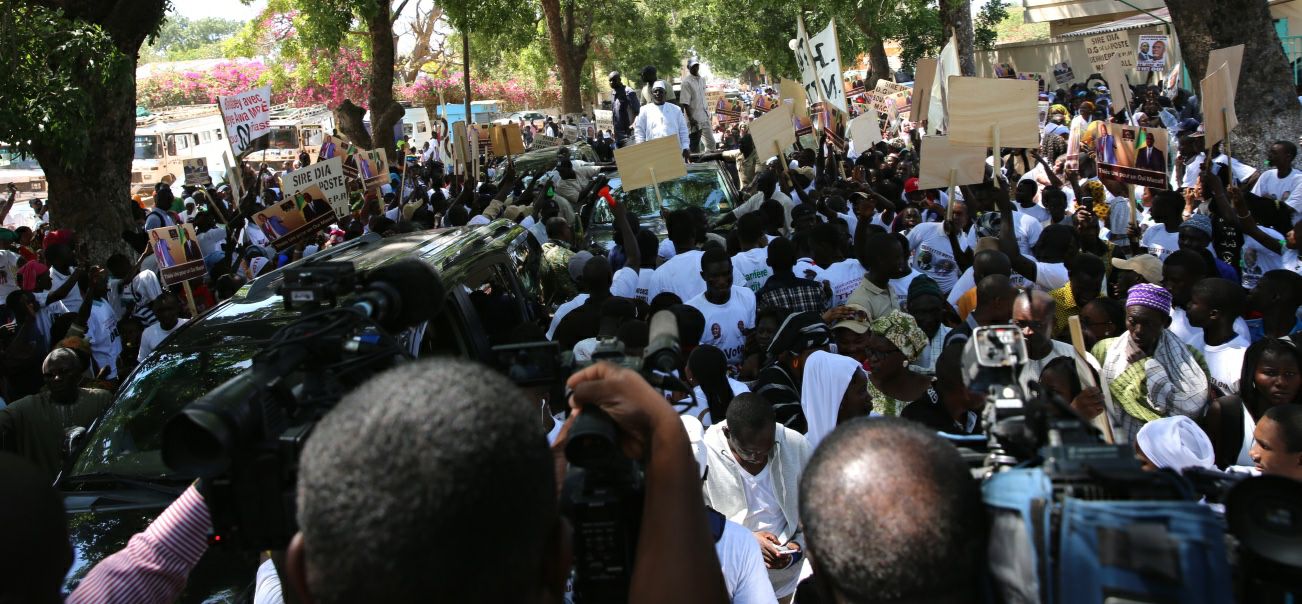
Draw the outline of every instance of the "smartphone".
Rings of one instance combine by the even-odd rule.
[[[789,549],[783,546],[779,546],[775,548],[779,554],[785,556],[794,555],[798,550]]]

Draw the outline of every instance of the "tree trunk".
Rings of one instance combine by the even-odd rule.
[[[865,83],[866,90],[873,90],[876,84],[879,79],[891,79],[891,71],[888,58],[884,46],[884,41],[879,37],[869,37],[868,53],[869,63],[872,74]]]
[[[393,25],[388,0],[373,0],[377,6],[373,6],[367,18],[368,30],[371,45],[370,86],[368,105],[371,112],[371,149],[395,149],[394,127],[404,115],[404,110],[394,99],[393,90],[395,66],[395,46],[393,34]]]
[[[970,0],[941,0],[940,14],[944,36],[943,43],[947,43],[952,35],[957,39],[957,50],[962,76],[976,76],[974,52],[974,32],[970,6]]]
[[[1232,133],[1232,148],[1236,159],[1251,165],[1262,165],[1266,151],[1276,139],[1291,139],[1302,130],[1302,109],[1299,105],[1290,74],[1291,70],[1272,22],[1266,0],[1245,0],[1241,2],[1225,3],[1215,0],[1183,0],[1168,3],[1172,21],[1178,36],[1182,59],[1193,81],[1186,85],[1200,96],[1199,83],[1208,71],[1207,58],[1211,50],[1241,44],[1245,46],[1235,103],[1238,125]]]
[[[350,99],[346,99],[334,110],[337,130],[345,137],[359,147],[368,148],[371,143],[371,136],[364,123],[365,115],[365,109],[355,104]]]
[[[541,0],[548,32],[549,44],[557,64],[558,75],[561,81],[561,114],[574,114],[582,112],[582,100],[580,87],[582,70],[586,62],[588,50],[592,41],[591,28],[592,15],[590,9],[585,9],[583,32],[579,41],[575,41],[576,27],[575,7],[573,2],[567,3],[563,16],[559,0]]]

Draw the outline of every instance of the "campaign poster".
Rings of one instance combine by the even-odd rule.
[[[797,136],[803,136],[813,134],[813,124],[811,117],[794,114],[793,112],[792,117],[793,127]]]
[[[1075,75],[1069,63],[1065,61],[1052,65],[1053,75],[1056,83],[1060,85],[1064,85],[1072,83],[1075,79]]]
[[[1137,52],[1135,68],[1139,71],[1153,71],[1165,73],[1167,69],[1168,53],[1170,43],[1168,35],[1140,35]]]
[[[714,107],[718,123],[723,124],[734,124],[738,122],[744,110],[744,107],[739,99],[722,97],[717,99]]]
[[[253,218],[255,224],[267,238],[269,245],[279,252],[289,250],[298,244],[306,242],[309,238],[323,230],[336,220],[334,212],[330,207],[314,197],[309,201],[308,197],[312,194],[309,187],[307,194],[289,197],[255,214]],[[312,214],[311,220],[305,215],[305,207],[307,212]]]
[[[906,111],[910,107],[912,88],[886,80],[879,80],[871,96],[874,110],[880,113],[890,114],[893,109],[897,114]]]
[[[373,188],[389,182],[389,174],[387,154],[383,149],[363,150],[354,157],[357,171],[357,177],[364,183],[366,188]]]
[[[996,62],[994,65],[994,73],[996,78],[1015,78],[1017,73],[1013,65],[1013,64],[1005,62]]]
[[[1130,184],[1161,189],[1168,189],[1167,160],[1169,156],[1167,146],[1168,134],[1166,129],[1144,128],[1121,124],[1107,124],[1108,129],[1104,135],[1095,138],[1093,151],[1096,155],[1099,175]]]
[[[348,190],[343,168],[343,158],[336,156],[282,176],[285,198],[294,198],[308,222],[322,214],[332,214],[338,218],[347,214],[349,210]]]
[[[238,156],[251,146],[253,141],[268,134],[270,129],[271,88],[266,86],[234,95],[218,97],[218,102],[227,132],[230,145],[233,153]]]
[[[752,107],[757,114],[762,115],[767,113],[776,107],[776,100],[773,98],[762,94],[758,94],[754,96],[752,103]]]
[[[179,225],[149,230],[149,243],[160,268],[160,279],[165,286],[172,286],[192,279],[203,278],[207,271],[203,261],[202,253],[192,224],[187,223]]]
[[[826,133],[828,145],[838,153],[846,152],[848,135],[847,126],[847,115],[829,103],[818,102],[811,109],[811,118],[817,121],[820,130]]]
[[[184,178],[184,184],[189,185],[212,185],[212,180],[207,167],[207,163],[206,158],[182,159]]]

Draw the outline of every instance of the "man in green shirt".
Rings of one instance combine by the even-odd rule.
[[[86,428],[112,403],[113,395],[108,391],[80,387],[85,369],[72,349],[54,349],[47,355],[42,366],[42,370],[47,389],[36,394],[22,398],[0,410],[0,450],[8,450],[28,459],[48,474],[51,481],[56,478],[68,453],[65,449],[69,432],[77,427]]]

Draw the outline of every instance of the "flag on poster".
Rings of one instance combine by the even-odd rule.
[[[252,145],[253,141],[269,133],[270,125],[271,90],[268,85],[231,96],[219,96],[218,102],[232,151],[236,156],[240,156]]]

